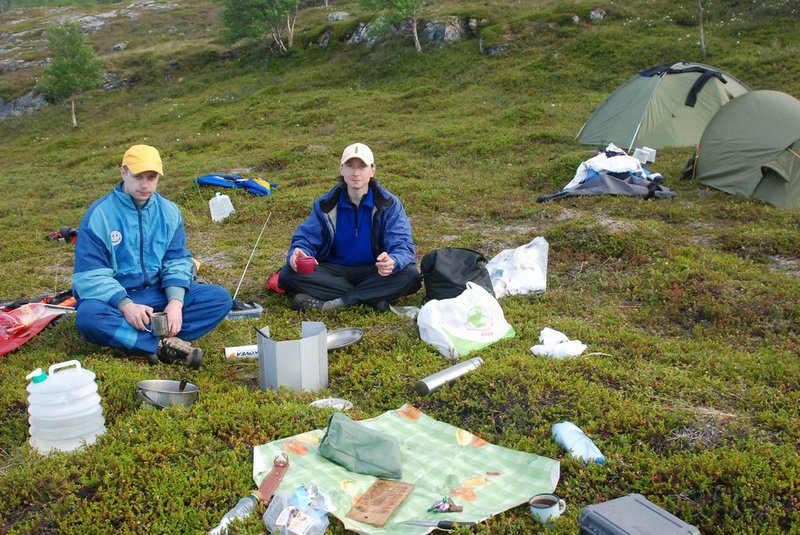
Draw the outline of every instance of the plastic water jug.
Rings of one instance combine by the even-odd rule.
[[[27,386],[30,430],[30,445],[42,453],[48,453],[53,450],[70,451],[94,443],[97,437],[105,432],[104,419],[94,372],[82,368],[79,361],[73,360],[51,365],[46,375],[39,367],[25,377],[32,382]]]
[[[231,201],[228,195],[224,195],[217,192],[215,196],[209,200],[209,204],[212,221],[216,222],[220,222],[226,218],[235,211]]]

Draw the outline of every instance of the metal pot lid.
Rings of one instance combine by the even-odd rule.
[[[363,335],[363,330],[360,328],[351,327],[347,328],[342,328],[328,331],[327,338],[327,344],[328,350],[333,350],[349,346],[359,341]]]
[[[353,407],[353,403],[347,400],[340,398],[324,398],[311,402],[309,405],[313,407],[320,408],[329,408],[337,410],[346,411]]]

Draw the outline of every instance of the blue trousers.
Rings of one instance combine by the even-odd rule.
[[[135,353],[148,354],[155,353],[160,339],[148,331],[139,331],[129,324],[119,309],[103,301],[88,299],[80,301],[76,315],[76,327],[85,339],[98,345],[109,346]],[[176,336],[185,340],[195,340],[213,329],[231,310],[232,300],[228,291],[222,287],[192,282],[184,297],[182,329]],[[136,303],[150,306],[157,312],[163,311],[167,304],[167,298],[162,288],[153,286],[145,289],[128,291],[128,296]]]

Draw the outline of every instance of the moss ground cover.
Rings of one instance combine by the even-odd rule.
[[[260,321],[225,322],[199,342],[208,355],[202,369],[186,376],[201,388],[201,400],[188,410],[147,411],[136,399],[133,386],[142,379],[177,379],[184,370],[129,361],[81,340],[68,317],[0,361],[0,533],[198,533],[212,526],[251,487],[252,446],[324,426],[328,414],[307,404],[328,394],[354,401],[353,417],[369,418],[407,402],[499,445],[562,459],[562,475],[557,491],[570,506],[548,533],[576,533],[581,507],[637,491],[707,533],[799,533],[800,361],[800,214],[717,192],[678,177],[691,148],[662,149],[654,167],[680,195],[671,201],[587,197],[537,205],[535,198],[564,186],[592,148],[575,145],[572,139],[597,104],[635,71],[672,60],[703,61],[727,70],[755,89],[775,89],[800,97],[799,30],[791,2],[707,2],[707,59],[697,47],[696,4],[649,0],[607,3],[603,22],[588,22],[594,2],[441,1],[425,6],[428,19],[450,15],[475,18],[487,44],[508,43],[505,54],[481,56],[477,38],[417,54],[407,39],[383,41],[371,49],[342,43],[354,21],[327,22],[330,10],[350,11],[359,21],[371,18],[352,1],[301,9],[295,46],[286,57],[275,56],[265,43],[223,43],[217,4],[203,0],[142,13],[136,22],[116,19],[88,36],[107,66],[129,82],[119,90],[86,92],[78,100],[79,129],[69,129],[68,109],[60,105],[0,123],[3,172],[0,178],[0,299],[18,299],[70,286],[72,247],[42,238],[62,225],[76,225],[90,202],[114,186],[120,156],[131,143],[146,142],[161,148],[167,174],[160,190],[181,206],[201,278],[235,289],[267,213],[272,218],[242,285],[240,297],[262,303],[267,315]],[[542,235],[551,243],[547,293],[506,298],[500,303],[518,335],[480,352],[486,364],[460,381],[425,398],[412,392],[414,381],[449,364],[419,338],[413,321],[360,308],[324,314],[293,312],[284,298],[265,292],[266,277],[281,265],[290,236],[314,199],[332,184],[341,147],[359,139],[376,152],[381,180],[405,201],[420,255],[447,245],[477,248],[488,257]],[[74,357],[97,374],[108,430],[95,446],[75,453],[42,457],[27,447],[26,373]],[[360,343],[330,355],[330,389],[322,392],[260,391],[255,362],[229,363],[222,359],[222,347],[255,343],[253,327],[268,324],[278,338],[296,337],[302,319],[323,320],[329,328],[359,326],[367,332]],[[228,190],[237,212],[221,224],[211,223],[207,203],[214,191],[192,182],[201,173],[239,170],[281,184],[272,198]],[[587,467],[565,455],[550,437],[550,426],[564,419],[578,424],[594,438],[609,464]],[[123,4],[15,10],[0,15],[0,35],[36,29],[65,12],[102,13]],[[528,351],[545,325],[588,343],[590,355],[563,361],[535,358]],[[479,533],[544,533],[522,506],[477,526]],[[33,68],[0,73],[0,96],[7,100],[23,93],[39,72]],[[234,531],[262,534],[261,520],[254,517]],[[330,26],[333,35],[327,49],[315,41]],[[45,57],[34,45],[22,51],[28,60]],[[123,52],[110,52],[120,38],[129,44]],[[401,303],[420,306],[421,293]],[[330,532],[344,532],[335,520]]]

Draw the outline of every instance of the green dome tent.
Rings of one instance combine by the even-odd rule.
[[[709,66],[697,63],[680,62],[656,67],[640,73],[626,82],[610,95],[594,112],[575,138],[581,144],[606,146],[609,142],[628,149],[646,146],[651,148],[693,146],[697,144],[708,122],[724,104],[749,91],[748,87],[731,75]]]
[[[727,104],[712,118],[703,134],[697,149],[694,165],[695,176],[704,184],[729,193],[762,200],[780,208],[800,208],[800,101],[785,93],[767,90],[758,90],[739,97]]]

